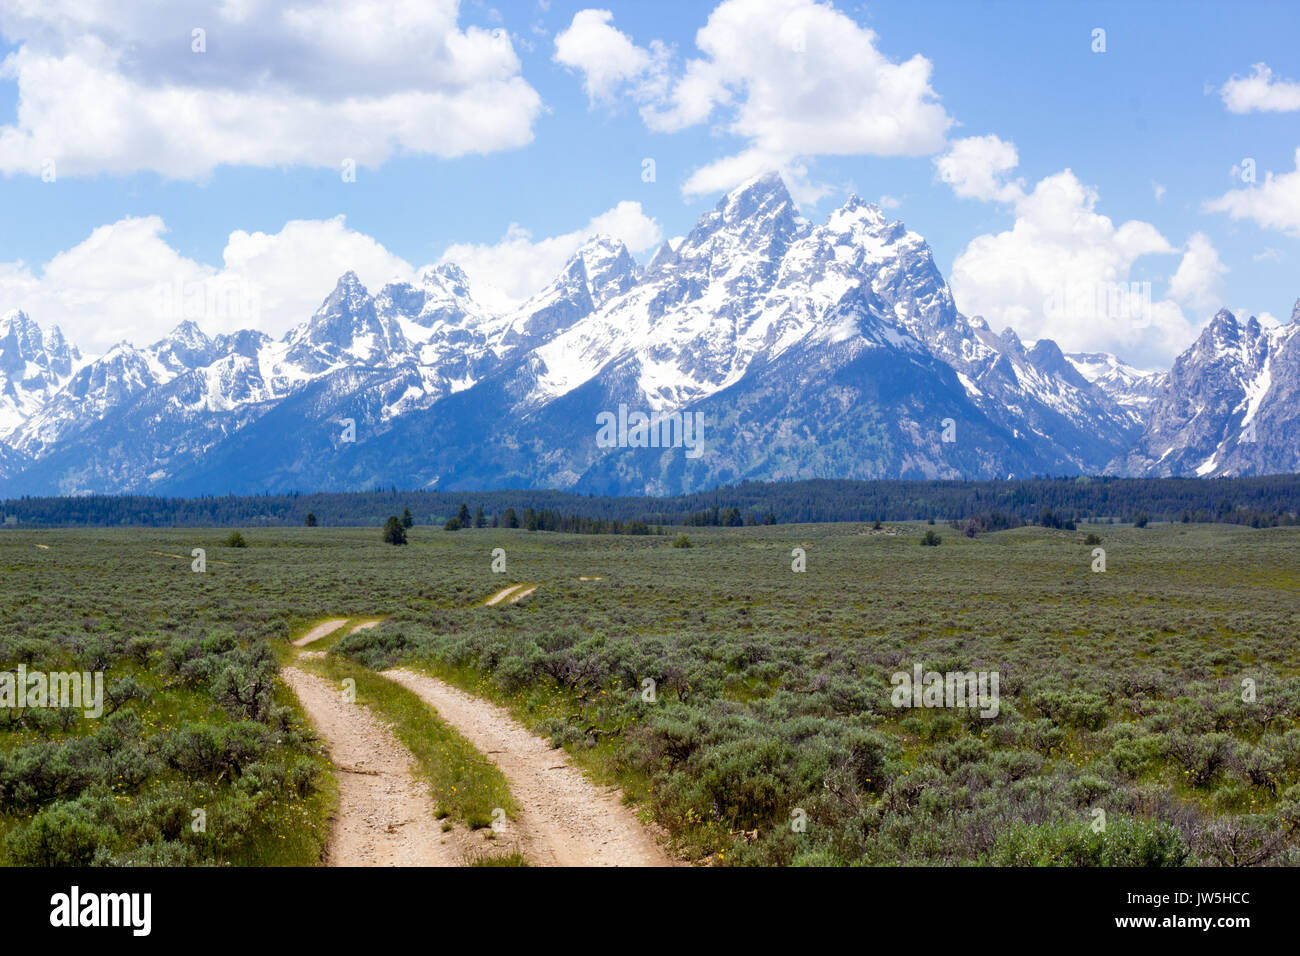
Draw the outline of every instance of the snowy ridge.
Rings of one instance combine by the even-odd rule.
[[[277,340],[252,329],[212,338],[190,321],[143,349],[124,342],[93,361],[18,310],[0,318],[0,490],[81,492],[349,487],[377,481],[426,486],[441,481],[510,482],[617,491],[677,491],[745,477],[1001,477],[1009,473],[1244,474],[1300,468],[1295,422],[1300,410],[1300,322],[1269,329],[1222,311],[1168,373],[1140,370],[1107,353],[1064,354],[1050,339],[1027,345],[1010,328],[996,335],[981,318],[961,314],[924,238],[854,195],[817,225],[802,217],[779,175],[769,172],[724,195],[687,236],[666,241],[642,267],[618,239],[597,235],[583,243],[552,281],[520,307],[498,314],[480,304],[464,271],[447,262],[373,292],[347,271],[312,316]],[[589,419],[620,402],[651,412],[698,411],[712,423],[709,450],[696,461],[595,449]],[[355,445],[339,441],[337,422],[357,422]],[[939,423],[951,419],[959,438],[949,446],[939,438]]]

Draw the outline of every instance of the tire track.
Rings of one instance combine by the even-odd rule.
[[[309,718],[326,743],[331,759],[338,771],[339,804],[332,821],[326,859],[329,866],[458,866],[464,858],[454,834],[443,834],[434,818],[434,803],[427,787],[414,775],[415,758],[366,707],[346,701],[338,687],[325,679],[288,665],[280,673],[297,696]]]
[[[506,777],[520,810],[517,826],[522,830],[521,848],[534,864],[569,866],[663,866],[680,865],[660,845],[652,833],[621,800],[618,789],[597,787],[570,763],[564,751],[555,749],[514,720],[503,708],[463,692],[434,677],[400,668],[381,673],[413,691],[480,751],[491,757]]]

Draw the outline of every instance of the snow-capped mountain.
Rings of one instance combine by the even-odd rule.
[[[1145,420],[1148,407],[1167,378],[1166,372],[1137,369],[1112,354],[1104,352],[1068,353],[1066,358],[1084,378],[1096,385],[1113,400],[1128,412],[1134,422],[1140,423]]]
[[[0,318],[0,494],[136,492],[183,494],[370,487],[380,483],[416,487],[544,486],[613,493],[671,493],[745,479],[824,477],[990,478],[1048,473],[1233,474],[1300,468],[1292,410],[1300,407],[1300,322],[1270,330],[1222,312],[1169,373],[1144,372],[1102,353],[1066,355],[1049,339],[1026,346],[1010,328],[995,334],[981,318],[963,316],[923,237],[854,196],[816,225],[800,214],[779,175],[768,173],[724,196],[687,236],[663,243],[643,269],[619,240],[596,235],[579,248],[552,282],[521,306],[500,314],[481,304],[464,272],[449,262],[373,292],[349,271],[313,315],[277,341],[255,330],[210,337],[191,321],[144,349],[123,343],[92,362],[17,311]],[[671,417],[653,443],[625,424],[640,414]],[[612,443],[599,435],[605,415],[623,419]],[[1253,425],[1256,442],[1241,444],[1236,433]]]
[[[1243,321],[1225,309],[1218,313],[1191,347],[1178,358],[1150,402],[1144,433],[1131,451],[1113,463],[1110,470],[1126,474],[1220,476],[1288,472],[1300,469],[1300,335],[1300,301],[1289,324],[1266,328],[1253,316]]]
[[[12,310],[0,316],[0,439],[23,422],[54,396],[70,379],[84,360],[76,348],[68,344],[57,327],[44,331],[21,310]]]

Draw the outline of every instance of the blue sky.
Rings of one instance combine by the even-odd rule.
[[[473,279],[500,286],[502,303],[525,295],[595,220],[618,228],[645,259],[652,239],[684,234],[730,182],[718,161],[740,156],[782,167],[806,215],[818,220],[855,191],[926,236],[963,309],[1032,338],[1049,333],[1068,348],[1106,348],[1146,365],[1166,364],[1220,305],[1287,319],[1300,290],[1300,176],[1292,180],[1300,138],[1298,8],[1289,3],[1019,3],[817,3],[812,0],[601,3],[605,18],[581,2],[432,3],[441,16],[397,26],[418,42],[403,48],[348,24],[323,0],[313,21],[266,29],[279,8],[251,0],[186,5],[168,17],[137,17],[108,0],[98,12],[52,0],[28,16],[0,12],[6,68],[0,75],[0,313],[18,305],[94,352],[123,337],[144,344],[160,327],[138,316],[151,262],[168,282],[239,270],[223,259],[234,233],[256,234],[236,252],[249,281],[270,283],[259,320],[273,333],[305,318],[333,284],[329,271],[352,254],[368,284],[459,250]],[[1139,323],[1042,314],[1044,299],[1065,279],[1151,283],[1152,313]],[[449,89],[483,122],[457,120],[448,140],[402,127],[383,97]],[[797,75],[810,91],[832,91],[862,122],[816,118],[817,103],[783,95],[783,78]],[[715,82],[711,110],[696,120],[685,84],[695,60]],[[879,62],[856,75],[822,54],[830,41],[843,51],[865,42]],[[474,51],[443,69],[439,36],[473,38]],[[792,61],[746,54],[791,37],[801,35]],[[898,148],[891,137],[859,135],[876,121],[899,125]],[[348,98],[364,102],[335,132],[333,117]],[[796,132],[805,105],[813,109],[812,138]],[[360,155],[355,182],[344,182],[339,164]],[[274,124],[264,116],[280,108],[301,116],[310,118]],[[206,49],[194,52],[191,29],[204,27]],[[93,99],[121,79],[126,95]],[[1246,158],[1257,167],[1254,184],[1241,178]],[[644,159],[655,162],[655,181],[642,181]],[[1092,50],[1097,28],[1105,30],[1105,53]],[[42,181],[45,160],[54,160],[54,182]],[[899,66],[929,65],[922,80]],[[1011,148],[1017,162],[987,165]],[[985,146],[953,153],[960,140]],[[574,40],[562,56],[556,38]]]

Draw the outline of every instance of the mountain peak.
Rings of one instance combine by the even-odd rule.
[[[576,281],[585,283],[595,307],[599,308],[611,299],[631,288],[638,281],[638,264],[622,241],[610,235],[598,233],[591,236],[574,252],[567,262],[563,273],[564,281]]]
[[[840,207],[841,211],[853,212],[860,211],[874,212],[879,219],[883,220],[886,218],[883,211],[880,206],[876,203],[865,200],[856,193],[851,193],[845,201]]]
[[[297,343],[308,343],[314,346],[349,347],[357,335],[367,334],[377,325],[375,303],[355,272],[350,269],[340,277],[330,294],[307,323],[287,332],[285,340]]]
[[[763,191],[776,191],[787,192],[784,180],[779,170],[771,169],[753,176],[732,190],[729,195],[736,195],[756,189]]]
[[[1290,323],[1300,325],[1300,299],[1297,299],[1292,312],[1290,320]]]
[[[1218,311],[1207,325],[1199,338],[1197,343],[1204,343],[1206,347],[1212,347],[1216,350],[1237,346],[1243,331],[1243,324],[1239,322],[1235,314],[1225,307]]]
[[[37,342],[41,340],[41,331],[39,325],[33,321],[27,313],[20,309],[13,309],[0,315],[0,337],[15,336]]]
[[[1209,325],[1210,328],[1223,328],[1230,327],[1235,329],[1238,325],[1236,316],[1227,308],[1221,308],[1212,319]]]
[[[590,251],[617,251],[626,249],[625,244],[618,238],[605,233],[595,233],[588,237],[582,244],[575,255]]]
[[[779,171],[769,171],[753,178],[737,187],[721,199],[715,209],[727,223],[733,223],[776,211],[786,206],[793,210],[794,202]]]
[[[695,227],[677,251],[679,265],[688,271],[702,266],[711,274],[720,274],[736,263],[738,255],[763,263],[759,271],[776,275],[776,265],[792,242],[806,234],[812,226],[800,215],[779,173],[771,172],[751,179],[720,199],[714,208],[700,217]]]
[[[364,308],[370,297],[368,291],[354,271],[348,270],[338,280],[334,288],[318,310],[317,315],[345,312],[352,313]]]
[[[198,345],[199,344],[206,345],[210,343],[210,339],[193,320],[184,319],[165,337],[169,340],[182,343]]]
[[[467,274],[455,263],[449,261],[426,267],[419,273],[418,280],[421,285],[428,286],[440,286],[445,287],[449,284],[457,290],[468,290],[469,280]]]
[[[613,268],[623,271],[635,271],[635,261],[624,243],[617,238],[606,234],[595,234],[588,238],[571,256],[569,262],[582,261],[589,273],[594,271],[606,272]]]

